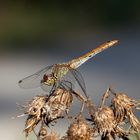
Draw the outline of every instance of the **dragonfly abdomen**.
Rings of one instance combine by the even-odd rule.
[[[76,69],[77,68],[87,61],[91,58],[95,56],[97,54],[111,47],[117,43],[118,43],[118,40],[111,40],[113,41],[104,42],[106,43],[102,44],[96,48],[92,50],[84,55],[78,58],[74,59],[73,60],[69,62],[71,68]]]

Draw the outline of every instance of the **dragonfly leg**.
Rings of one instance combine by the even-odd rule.
[[[73,86],[71,82],[69,81],[63,80],[62,82],[61,80],[60,86],[65,89],[72,91],[73,91],[73,87],[71,86]]]
[[[69,86],[66,84],[65,84],[69,89],[71,92],[73,90],[72,83],[69,81],[64,81],[69,84]]]
[[[54,83],[50,91],[50,97],[53,93],[53,92],[56,88],[56,84]]]

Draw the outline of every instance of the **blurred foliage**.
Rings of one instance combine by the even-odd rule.
[[[128,137],[130,140],[139,140],[140,138],[140,133],[137,134],[131,135]]]
[[[140,8],[139,9],[140,1],[138,0],[111,0],[89,1],[91,0],[83,1],[78,0],[76,1],[72,0],[70,1],[66,1],[62,0],[58,1],[42,0],[4,0],[0,2],[0,42],[24,41],[37,40],[43,40],[47,38],[50,38],[67,33],[69,34],[75,32],[79,32],[84,30],[91,31],[97,27],[102,26],[100,27],[115,28],[113,27],[124,25],[124,26],[128,25],[133,22],[135,23],[139,22],[139,18]]]

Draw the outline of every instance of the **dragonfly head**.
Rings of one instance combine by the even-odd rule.
[[[43,80],[40,82],[43,83],[46,85],[50,86],[54,85],[54,84],[56,80],[52,74],[48,75],[45,74],[43,77]]]

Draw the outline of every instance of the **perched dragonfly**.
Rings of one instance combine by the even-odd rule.
[[[23,79],[19,81],[19,86],[23,88],[33,88],[41,86],[44,90],[47,90],[52,91],[61,83],[62,83],[67,86],[67,84],[73,83],[73,81],[71,81],[71,77],[76,80],[86,97],[87,97],[85,84],[82,76],[77,70],[77,68],[81,66],[84,63],[97,54],[109,48],[114,45],[119,41],[118,40],[114,40],[106,42],[103,44],[94,49],[82,56],[65,63],[55,64],[48,66],[34,74]],[[71,86],[73,86],[72,84]]]

